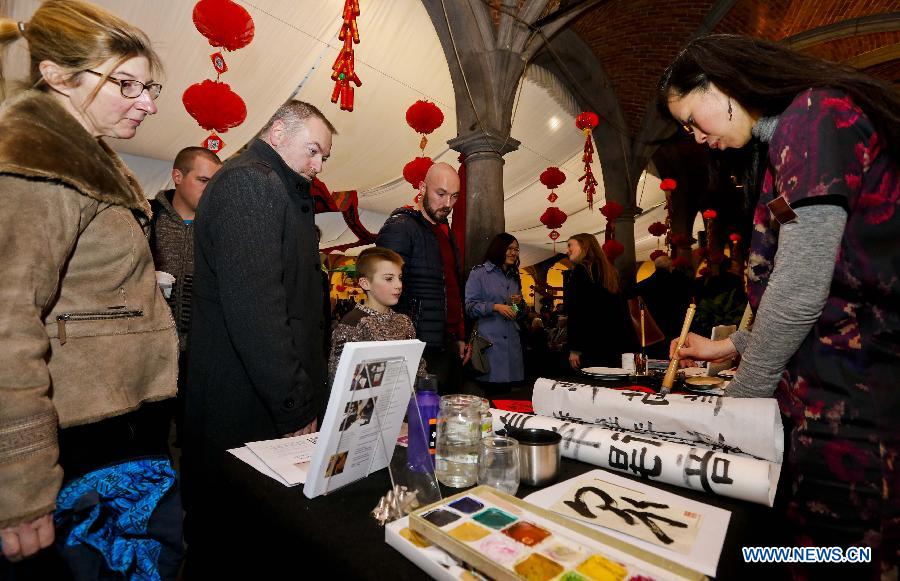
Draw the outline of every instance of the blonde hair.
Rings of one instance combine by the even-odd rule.
[[[606,256],[595,236],[587,233],[580,233],[570,237],[569,240],[575,240],[580,246],[582,251],[580,256],[576,258],[575,263],[584,267],[593,282],[599,280],[609,293],[617,293],[619,289],[619,276],[618,272]]]
[[[70,77],[86,70],[95,68],[108,60],[116,59],[113,69],[129,58],[143,56],[149,61],[151,72],[155,75],[162,72],[161,62],[144,32],[96,5],[80,0],[45,0],[27,23],[18,23],[7,18],[0,18],[0,53],[9,44],[21,37],[27,41],[30,58],[30,86],[47,90],[39,66],[42,61],[52,61],[62,68],[65,74]],[[5,97],[2,63],[0,63],[0,101]],[[102,81],[87,102],[92,100],[102,86]],[[103,75],[103,82],[109,76]]]
[[[387,248],[375,246],[362,251],[357,259],[356,268],[357,278],[365,277],[366,279],[371,281],[375,274],[378,262],[386,261],[391,263],[402,269],[404,261],[400,255],[394,251]]]

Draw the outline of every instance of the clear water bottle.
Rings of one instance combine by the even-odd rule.
[[[477,477],[478,447],[482,432],[482,398],[471,395],[456,394],[441,397],[437,422],[436,457],[436,475],[440,483],[450,487],[459,488],[475,485]]]
[[[407,413],[408,429],[408,444],[407,455],[408,465],[411,470],[422,473],[433,471],[436,440],[436,423],[440,402],[440,397],[437,392],[438,388],[436,375],[428,374],[417,381],[415,394],[410,400]]]

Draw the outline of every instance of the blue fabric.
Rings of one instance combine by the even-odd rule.
[[[501,315],[493,311],[494,303],[509,304],[511,295],[522,294],[520,283],[513,275],[509,275],[489,261],[474,268],[467,281],[465,292],[465,308],[467,315],[477,321],[479,333],[494,344],[486,352],[491,367],[490,372],[477,379],[494,383],[516,382],[524,379],[524,362],[518,322],[506,319]]]
[[[175,483],[175,473],[168,459],[153,458],[130,461],[91,472],[67,484],[59,494],[54,518],[58,527],[66,523],[70,531],[64,542],[67,546],[85,545],[90,546],[101,554],[110,570],[121,573],[131,580],[160,580],[157,564],[162,548],[160,542],[148,536],[148,522],[160,501]]]

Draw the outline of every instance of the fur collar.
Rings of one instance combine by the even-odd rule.
[[[58,181],[97,201],[113,204],[140,211],[150,217],[150,207],[137,180],[111,148],[102,141],[94,138],[53,98],[41,92],[30,90],[8,100],[0,110],[0,172],[34,178]]]

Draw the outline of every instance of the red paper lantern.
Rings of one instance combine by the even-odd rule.
[[[658,258],[663,257],[669,255],[664,251],[659,249],[654,251],[650,254],[650,261],[654,261]]]
[[[244,8],[230,0],[200,0],[195,6],[193,12],[193,21],[199,32],[209,40],[211,46],[220,46],[229,51],[237,50],[246,46],[253,40],[255,31],[254,23],[251,16]]]
[[[601,247],[609,260],[613,261],[624,253],[624,245],[614,238],[606,241]]]
[[[668,229],[666,225],[661,222],[655,222],[648,227],[648,232],[653,236],[661,236],[665,234]]]
[[[660,185],[660,189],[664,191],[671,191],[676,189],[677,185],[676,181],[671,178],[666,178],[661,181]]]
[[[670,243],[674,246],[685,246],[689,244],[690,238],[686,234],[680,233],[673,233],[675,234],[670,234],[669,239]]]
[[[702,213],[702,217],[706,220],[712,220],[716,218],[717,217],[717,213],[715,210],[711,209],[707,209]]]
[[[411,128],[418,133],[429,134],[442,125],[444,118],[442,111],[434,103],[427,101],[419,100],[409,107],[406,113],[406,121]]]
[[[743,239],[739,233],[733,233],[729,235],[729,239],[730,239],[732,243],[737,244]]]
[[[575,120],[577,128],[581,130],[590,129],[594,129],[599,124],[599,118],[597,114],[589,110],[578,115]]]
[[[622,205],[614,201],[608,201],[600,210],[603,215],[611,222],[616,220],[622,213]]]
[[[689,259],[683,256],[679,256],[673,260],[673,267],[680,268],[690,266],[690,262]]]
[[[246,105],[241,97],[232,91],[228,84],[208,79],[188,87],[183,94],[182,101],[188,113],[205,129],[224,133],[230,128],[240,125],[246,119],[247,113]]]
[[[552,206],[547,208],[540,218],[540,220],[548,229],[556,229],[561,227],[567,219],[567,214],[555,206]]]
[[[417,157],[405,165],[403,169],[403,176],[405,180],[411,184],[413,188],[418,189],[422,181],[424,180],[428,170],[433,164],[432,158],[427,157]]]
[[[558,187],[566,181],[566,176],[558,167],[550,166],[540,174],[540,182],[547,188],[552,190]]]

